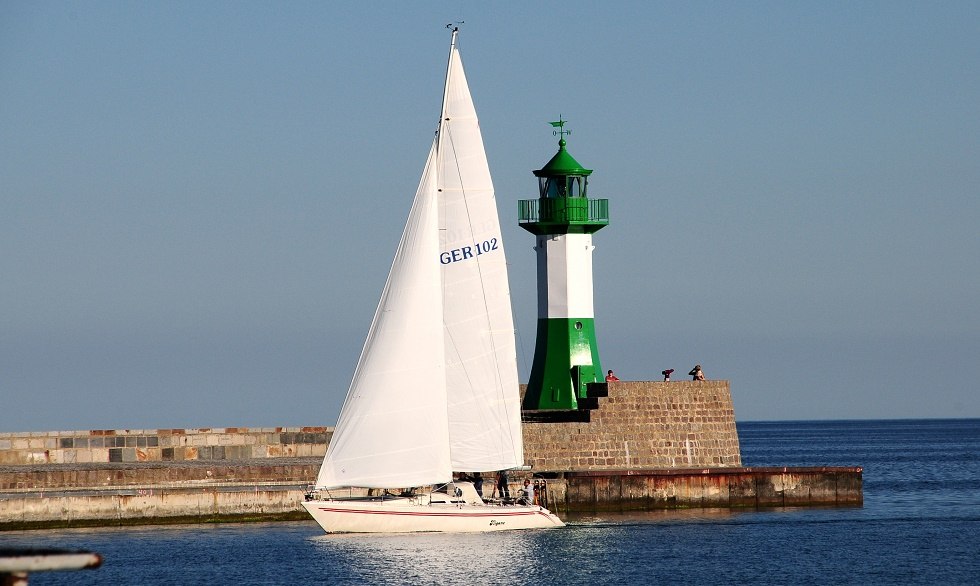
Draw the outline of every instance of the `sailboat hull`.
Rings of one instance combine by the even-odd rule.
[[[563,527],[564,523],[547,509],[539,506],[504,505],[458,503],[430,503],[411,498],[396,498],[383,500],[314,500],[301,503],[327,533],[399,533],[422,532],[478,532]]]

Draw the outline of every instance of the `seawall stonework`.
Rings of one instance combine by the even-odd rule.
[[[189,460],[233,460],[323,456],[333,430],[327,427],[295,427],[156,429],[128,429],[10,433],[0,433],[0,465],[77,464],[112,462],[171,462]]]
[[[680,381],[674,382],[622,381],[608,383],[608,396],[598,398],[598,408],[593,410],[588,423],[524,423],[525,459],[535,472],[737,467],[742,465],[729,381]]]

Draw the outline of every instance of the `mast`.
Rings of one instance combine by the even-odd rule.
[[[437,127],[437,147],[441,152],[443,141],[443,132],[445,124],[447,120],[447,108],[449,96],[449,92],[450,78],[452,74],[453,62],[457,55],[457,44],[458,26],[447,25],[447,28],[452,27],[450,50],[447,65],[446,74],[444,82],[444,89],[439,121]]]
[[[536,344],[531,372],[523,404],[524,410],[557,409],[576,409],[580,398],[587,398],[587,384],[603,380],[594,322],[592,260],[592,234],[608,224],[608,200],[587,198],[588,178],[593,170],[583,168],[566,150],[566,121],[560,117],[558,122],[550,122],[559,138],[559,150],[545,166],[533,172],[539,181],[539,199],[519,201],[519,225],[536,236],[538,311]]]

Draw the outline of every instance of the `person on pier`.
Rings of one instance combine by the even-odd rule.
[[[703,373],[702,368],[700,364],[696,364],[695,366],[689,373],[692,377],[692,381],[704,381],[705,377]]]

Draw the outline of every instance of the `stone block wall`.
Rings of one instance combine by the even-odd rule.
[[[600,398],[589,423],[523,423],[525,459],[534,472],[739,467],[741,462],[733,408],[728,381],[690,381],[662,382],[622,381],[608,384],[608,396]],[[223,428],[67,431],[16,433],[0,433],[0,465],[79,464],[111,462],[178,462],[187,460],[222,461],[323,456],[334,428],[325,427],[276,427],[268,428]]]
[[[59,491],[76,491],[80,489],[97,489],[101,490],[135,488],[143,492],[163,487],[195,487],[244,485],[249,487],[288,484],[306,486],[314,482],[320,465],[319,458],[291,458],[287,459],[267,459],[245,462],[218,461],[135,463],[99,466],[57,465],[0,467],[0,493],[29,493]]]
[[[741,459],[729,381],[623,381],[608,383],[608,397],[599,397],[599,407],[591,412],[589,423],[523,423],[525,460],[536,473],[543,472],[740,467]]]
[[[141,462],[199,460],[239,460],[265,458],[324,456],[333,428],[321,427],[272,427],[268,428],[224,428],[61,431],[17,433],[0,433],[0,465],[51,464],[72,464],[114,462]]]

